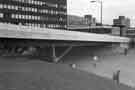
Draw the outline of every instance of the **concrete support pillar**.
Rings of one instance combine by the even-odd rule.
[[[15,54],[16,50],[16,46],[12,46],[14,47],[11,47],[11,52],[9,53],[14,54]]]
[[[57,53],[56,52],[56,48],[55,44],[52,44],[51,47],[51,60],[55,63],[59,62],[66,54],[67,56],[67,54],[72,48],[72,46],[70,46],[63,51],[58,57],[56,54],[60,52],[59,51],[58,49]],[[62,46],[61,48],[63,48]]]
[[[51,47],[52,53],[51,51],[52,55],[52,58],[51,58],[53,62],[57,63],[58,61],[58,59],[56,55],[56,49],[55,44],[52,44]]]
[[[121,26],[120,29],[120,36],[127,36],[127,27],[123,26]]]
[[[120,46],[123,50],[123,54],[126,55],[128,54],[129,47],[129,43],[120,43]]]
[[[135,39],[133,38],[132,37],[129,43],[129,45],[130,49],[135,48]]]

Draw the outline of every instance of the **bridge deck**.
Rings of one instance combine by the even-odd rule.
[[[18,25],[6,24],[0,23],[0,38],[10,38],[27,39],[34,39],[51,40],[56,40],[73,41],[77,41],[98,42],[128,42],[131,40],[128,38],[116,36],[107,35],[103,34],[98,34],[88,33],[72,31],[61,30],[57,30],[45,28],[30,27]]]

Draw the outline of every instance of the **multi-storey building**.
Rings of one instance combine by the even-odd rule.
[[[28,26],[40,27],[51,28],[62,29],[66,29],[67,25],[67,4],[66,0],[0,0],[0,22],[7,23],[16,24],[20,24]]]
[[[118,19],[114,19],[113,22],[114,25],[117,26],[124,26],[128,28],[130,28],[130,19],[125,17],[126,16],[119,16],[119,18]]]
[[[129,28],[127,31],[127,36],[131,38],[135,38],[135,28]]]
[[[96,26],[96,18],[95,18],[91,15],[86,15],[84,16],[85,22],[85,24],[91,26]]]
[[[119,18],[118,19],[114,19],[113,21],[113,25],[116,26],[120,27],[120,36],[127,36],[127,31],[129,27],[130,29],[130,19],[125,17],[126,16],[119,16]]]

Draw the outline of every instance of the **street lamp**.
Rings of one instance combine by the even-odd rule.
[[[101,17],[100,21],[101,19],[101,24],[102,26],[103,16],[102,18],[103,14],[103,2],[101,1],[90,1],[91,3],[95,3],[96,2],[101,4],[101,14],[100,19]]]

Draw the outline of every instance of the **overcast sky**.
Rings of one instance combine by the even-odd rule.
[[[135,0],[102,0],[103,2],[103,23],[110,24],[112,24],[113,20],[113,18],[117,18],[119,15],[123,15],[129,17],[131,20],[132,18],[132,24],[133,22],[133,18],[135,21]],[[91,3],[89,2],[93,0],[68,0],[68,14],[79,15],[77,16],[82,16],[86,14],[91,14],[95,17],[96,17],[99,22],[100,20],[100,4],[98,3]]]

